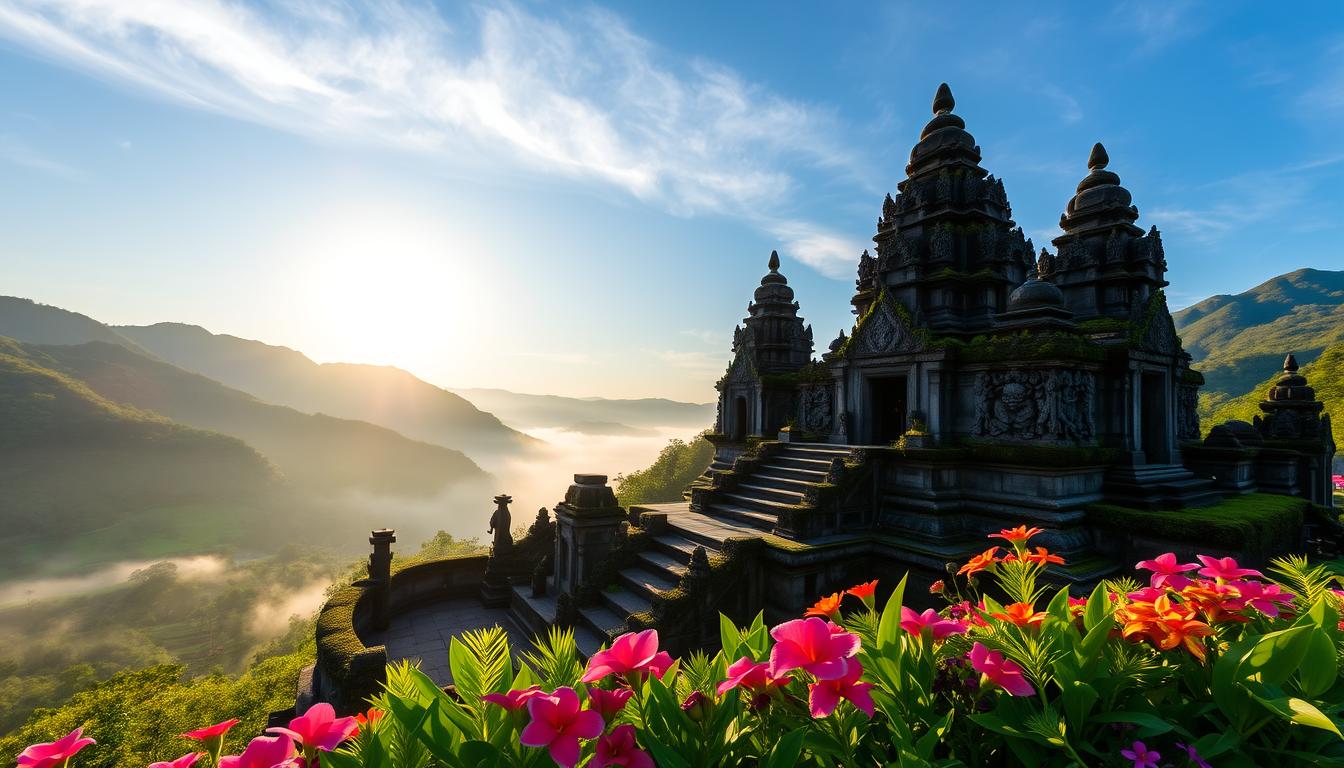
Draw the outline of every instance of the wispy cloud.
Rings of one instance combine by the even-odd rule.
[[[656,354],[661,364],[667,367],[690,371],[709,372],[721,372],[727,363],[726,353],[691,352],[677,351],[661,351]]]
[[[559,10],[557,18],[542,18],[512,4],[477,8],[456,25],[429,5],[389,0],[368,5],[322,4],[301,0],[254,6],[223,0],[0,0],[0,35],[46,56],[196,107],[310,136],[372,142],[425,152],[464,167],[509,167],[609,186],[678,215],[723,215],[744,219],[784,241],[796,257],[832,276],[855,260],[854,248],[812,222],[764,220],[760,210],[789,210],[799,191],[798,167],[851,172],[862,166],[846,147],[830,110],[781,97],[712,61],[681,63],[629,28],[619,17],[600,9]]]
[[[0,133],[0,161],[67,179],[78,179],[82,174],[78,169],[48,157],[32,147],[15,135]]]

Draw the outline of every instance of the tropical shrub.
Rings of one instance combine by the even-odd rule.
[[[947,599],[947,608],[918,612],[904,605],[905,579],[879,604],[875,581],[823,598],[802,617],[768,628],[760,616],[746,628],[721,617],[721,652],[673,659],[659,649],[657,631],[625,634],[582,664],[568,631],[556,630],[517,658],[499,628],[469,633],[449,645],[455,687],[445,692],[413,665],[390,666],[386,688],[356,725],[320,711],[254,742],[242,756],[219,758],[221,766],[319,765],[346,768],[609,766],[683,768],[718,766],[1167,766],[1344,765],[1341,598],[1335,575],[1296,556],[1275,561],[1272,579],[1229,558],[1201,557],[1183,564],[1171,552],[1137,564],[1148,584],[1125,578],[1102,582],[1085,599],[1043,583],[1045,569],[1063,558],[1029,542],[1039,531],[1020,527],[993,535],[1007,543],[986,550],[929,590]],[[82,740],[73,732],[64,747]]]

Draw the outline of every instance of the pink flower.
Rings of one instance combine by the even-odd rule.
[[[1251,569],[1240,568],[1236,560],[1232,557],[1216,558],[1204,555],[1196,556],[1206,567],[1199,569],[1198,574],[1223,581],[1241,579],[1249,576],[1258,577],[1263,577],[1259,571]]]
[[[224,721],[208,727],[191,731],[181,734],[182,737],[201,741],[203,746],[214,762],[218,762],[219,757],[225,736],[229,730],[240,722],[237,718]]]
[[[609,722],[614,716],[622,710],[633,694],[633,690],[625,688],[609,691],[597,688],[588,689],[589,708],[601,714],[604,720]]]
[[[623,766],[627,768],[655,768],[655,763],[648,753],[638,748],[635,726],[628,724],[623,724],[601,738],[596,744],[594,756],[588,764],[588,768],[605,768],[609,766]]]
[[[777,643],[772,649],[769,674],[777,678],[789,671],[800,668],[820,680],[835,680],[843,678],[848,670],[850,658],[856,655],[860,647],[860,638],[821,618],[810,617],[786,622],[773,628],[770,633]]]
[[[973,668],[990,681],[1002,688],[1011,696],[1034,696],[1035,690],[1023,675],[1021,667],[1014,662],[1005,658],[1002,653],[990,650],[977,641],[968,655]]]
[[[296,755],[293,741],[287,734],[270,737],[264,736],[253,738],[241,755],[223,756],[219,761],[218,768],[271,768],[288,763]]]
[[[521,731],[520,742],[525,746],[547,748],[551,757],[557,764],[566,768],[574,768],[581,755],[580,739],[592,739],[598,737],[605,729],[605,723],[600,713],[590,710],[581,710],[577,693],[570,687],[561,687],[549,696],[537,696],[528,700],[527,708],[532,721]]]
[[[1272,618],[1280,615],[1280,605],[1291,605],[1296,596],[1291,593],[1283,592],[1277,584],[1267,584],[1255,581],[1239,581],[1230,585],[1238,591],[1245,604]]]
[[[833,713],[842,698],[847,700],[870,717],[874,715],[874,704],[870,694],[873,684],[858,682],[863,670],[859,662],[855,660],[848,664],[848,668],[843,677],[833,680],[821,680],[809,686],[809,695],[810,711],[813,718],[826,717]]]
[[[770,672],[770,665],[766,663],[757,663],[749,657],[744,656],[727,668],[728,678],[719,684],[717,691],[720,696],[726,694],[729,690],[741,686],[754,693],[766,691],[770,688],[779,685],[786,678],[776,678]]]
[[[587,683],[598,681],[612,674],[651,673],[660,678],[673,661],[669,654],[658,650],[659,639],[657,630],[650,629],[639,633],[626,633],[617,638],[609,649],[595,653],[590,659],[585,673],[580,681]]]
[[[328,703],[320,702],[310,707],[303,715],[291,720],[288,728],[276,727],[267,729],[268,733],[281,734],[289,737],[299,744],[303,745],[305,753],[311,758],[316,751],[332,751],[344,741],[354,735],[358,729],[357,721],[352,717],[336,718],[334,708]]]
[[[1175,746],[1185,752],[1192,763],[1200,768],[1212,768],[1211,764],[1204,760],[1193,745],[1187,745],[1183,743],[1177,742]]]
[[[149,768],[191,768],[199,759],[204,753],[193,752],[183,755],[175,760],[167,762],[157,762],[150,764]]]
[[[1168,591],[1162,587],[1151,586],[1126,594],[1127,599],[1132,602],[1152,602],[1166,595]],[[1192,583],[1189,579],[1184,579],[1185,583],[1181,588]]]
[[[921,614],[916,613],[911,609],[902,605],[900,627],[912,635],[920,637],[925,630],[929,631],[933,640],[938,641],[950,635],[966,633],[967,629],[966,625],[959,621],[943,618],[939,613],[932,609],[927,609]]]
[[[523,690],[511,690],[503,694],[493,693],[481,696],[482,701],[498,705],[510,712],[522,711],[528,700],[536,696],[543,696],[548,695],[541,690],[540,686],[535,685]]]
[[[1142,741],[1134,741],[1130,749],[1122,749],[1121,754],[1125,759],[1133,761],[1133,768],[1157,768],[1159,760],[1161,756],[1158,752],[1149,750]]]
[[[1139,562],[1135,568],[1153,571],[1150,584],[1154,588],[1162,588],[1168,586],[1176,590],[1182,589],[1190,583],[1190,579],[1182,574],[1199,568],[1198,564],[1179,564],[1174,553],[1169,552],[1158,556],[1154,559]]]
[[[85,747],[96,743],[94,739],[82,737],[82,728],[77,728],[70,733],[54,742],[34,744],[26,748],[17,758],[17,767],[22,768],[65,768],[69,759]]]

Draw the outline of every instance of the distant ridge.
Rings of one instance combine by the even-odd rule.
[[[41,304],[25,298],[0,296],[0,335],[25,343],[40,344],[78,344],[94,341],[100,341],[120,345],[147,355],[151,353],[103,323],[82,314],[50,305]]]
[[[319,364],[293,349],[211,332],[198,326],[178,323],[163,323],[147,326],[116,326],[113,330],[177,366],[253,394],[263,400],[308,412],[366,421],[393,429],[415,439],[453,448],[477,456],[516,452],[538,445],[537,441],[504,425],[500,420],[454,393],[428,383],[397,367],[347,363]]]

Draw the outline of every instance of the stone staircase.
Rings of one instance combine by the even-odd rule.
[[[762,461],[757,469],[730,489],[714,491],[702,510],[706,515],[738,522],[765,532],[773,530],[782,510],[803,504],[808,486],[824,483],[832,460],[849,456],[852,446],[821,444],[791,444],[780,446]]]

